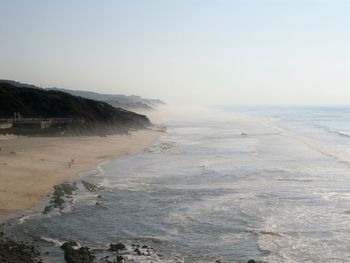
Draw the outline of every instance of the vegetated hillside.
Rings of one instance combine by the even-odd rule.
[[[11,118],[14,112],[19,112],[24,118],[72,118],[73,122],[66,127],[66,132],[77,134],[89,134],[94,133],[105,134],[109,134],[117,132],[124,132],[131,128],[144,128],[152,124],[146,116],[122,109],[113,107],[107,103],[83,98],[59,91],[42,89],[34,87],[25,84],[20,87],[7,81],[0,81],[0,118]]]
[[[73,95],[78,96],[85,98],[97,100],[106,102],[111,105],[115,107],[120,107],[125,109],[138,110],[152,110],[162,105],[166,105],[163,101],[156,99],[146,99],[139,96],[131,95],[132,96],[121,95],[103,94],[94,92],[75,90],[64,89],[52,88],[52,90],[57,90],[65,92]]]

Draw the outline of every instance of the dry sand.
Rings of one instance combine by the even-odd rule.
[[[128,135],[118,135],[103,137],[63,137],[59,138],[41,137],[32,137],[0,136],[0,219],[4,219],[8,215],[30,208],[45,197],[52,189],[53,186],[73,177],[80,172],[91,170],[97,166],[101,162],[130,154],[135,154],[142,151],[153,143],[162,133],[152,130],[141,130],[132,132]],[[74,159],[75,163],[69,167],[69,162]],[[10,153],[15,151],[15,155]]]

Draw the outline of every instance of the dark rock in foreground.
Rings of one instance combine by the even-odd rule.
[[[78,250],[76,247],[77,243],[71,241],[70,242],[66,242],[60,247],[64,250],[64,254],[65,260],[69,263],[93,263],[95,259],[95,257],[88,247],[80,247]]]
[[[116,252],[118,252],[120,250],[125,250],[127,249],[125,245],[121,243],[117,243],[115,244],[111,243],[109,246],[109,251]]]
[[[40,254],[36,249],[34,246],[21,242],[15,241],[11,239],[7,238],[3,239],[0,239],[0,262],[5,263],[41,263]]]

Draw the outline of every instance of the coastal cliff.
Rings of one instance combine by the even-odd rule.
[[[130,110],[135,111],[141,110],[142,111],[156,110],[158,107],[166,105],[166,103],[158,99],[148,99],[133,95],[123,95],[107,94],[103,94],[95,92],[76,90],[74,90],[53,88],[50,90],[56,90],[71,94],[72,95],[79,96],[84,98],[96,100],[106,102],[112,106]]]
[[[88,99],[55,90],[47,90],[35,87],[25,86],[20,87],[11,83],[4,81],[0,81],[0,118],[4,124],[6,121],[17,124],[12,126],[0,129],[0,133],[5,134],[46,134],[61,135],[65,134],[74,135],[89,135],[93,134],[102,135],[121,133],[125,133],[131,129],[142,129],[152,125],[145,115],[138,114],[121,108],[116,108],[105,102]],[[34,124],[39,123],[38,129],[23,125],[24,121]],[[42,121],[49,124],[48,126],[43,125]]]

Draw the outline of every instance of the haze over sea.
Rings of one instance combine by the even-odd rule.
[[[122,159],[111,161],[80,177],[104,187],[95,194],[87,193],[80,188],[72,203],[61,214],[54,211],[45,216],[41,214],[43,203],[33,210],[33,214],[23,219],[20,224],[12,226],[11,231],[22,237],[34,238],[43,252],[50,251],[44,258],[44,262],[64,262],[63,253],[57,245],[64,241],[72,239],[94,248],[105,248],[109,242],[121,241],[127,244],[141,242],[151,245],[161,256],[149,260],[155,262],[212,262],[219,259],[228,262],[245,262],[252,258],[269,262],[349,262],[350,210],[350,107],[247,107],[233,108],[227,107],[223,110],[173,110],[163,122],[167,127],[167,131],[158,142],[143,153]],[[102,195],[103,204],[95,206],[97,195]]]

